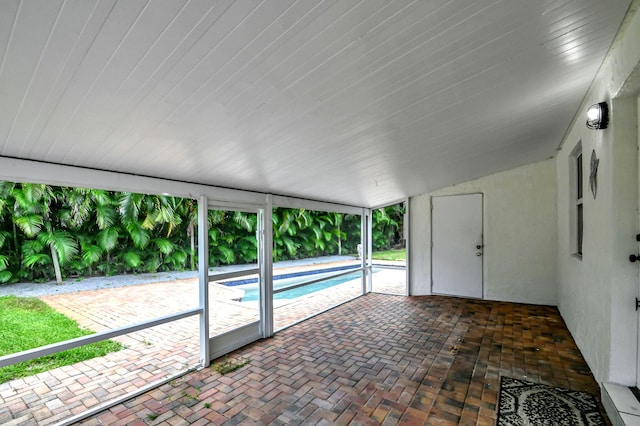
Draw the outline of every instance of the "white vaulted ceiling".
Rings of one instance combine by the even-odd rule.
[[[375,206],[553,156],[623,19],[630,0],[496,0],[340,1],[87,0],[1,0],[0,5],[0,156],[35,160],[365,206]]]

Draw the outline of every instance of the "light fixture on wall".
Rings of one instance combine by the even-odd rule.
[[[606,102],[602,102],[590,106],[587,112],[587,118],[586,125],[589,129],[596,130],[605,129],[608,127],[609,117],[608,110],[608,106]]]

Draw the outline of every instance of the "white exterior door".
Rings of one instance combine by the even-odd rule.
[[[466,195],[432,197],[432,293],[441,294],[477,298],[483,298],[483,194],[469,194]]]

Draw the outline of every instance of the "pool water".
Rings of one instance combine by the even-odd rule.
[[[343,283],[361,278],[361,272],[354,272],[354,273],[342,276],[286,291],[274,294],[274,300],[292,299],[306,295],[313,292],[336,286]],[[321,278],[321,275],[309,276],[311,275],[304,275],[293,278],[274,280],[274,289],[276,290],[314,279]],[[257,284],[250,284],[236,287],[245,290],[245,294],[242,300],[244,302],[255,301],[259,301],[259,289]],[[330,273],[325,275],[331,275],[336,273]]]

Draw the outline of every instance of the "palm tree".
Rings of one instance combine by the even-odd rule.
[[[0,229],[0,248],[4,253],[8,253],[7,246],[13,234],[14,250],[13,256],[4,254],[0,256],[0,283],[4,283],[14,279],[14,274],[10,271],[10,266],[12,262],[12,258],[19,259],[20,253],[17,241],[17,230],[15,224],[11,219],[11,215],[9,207],[13,205],[13,201],[11,195],[11,190],[14,184],[10,182],[0,181],[0,225],[3,225]],[[9,223],[12,228],[12,233],[9,232]]]
[[[73,231],[80,244],[80,260],[77,264],[76,268],[81,275],[87,268],[89,276],[93,274],[93,266],[99,264],[106,252],[108,265],[110,262],[109,253],[115,246],[119,233],[116,226],[117,214],[117,203],[112,192],[85,188],[62,188],[62,207],[59,213],[67,227]]]
[[[296,219],[297,215],[293,209],[279,208],[275,208],[272,214],[273,230],[274,234],[273,238],[274,244],[273,255],[275,260],[283,260],[289,258],[294,259],[298,250],[302,244],[294,239],[298,232]]]
[[[133,247],[126,245],[120,255],[126,265],[135,270],[142,265],[142,258],[141,254],[142,250],[146,248],[151,239],[150,231],[155,226],[149,212],[154,204],[148,200],[144,194],[124,192],[119,194],[119,212],[124,229],[133,243]]]
[[[124,192],[119,194],[119,210],[123,226],[133,243],[133,247],[126,247],[122,253],[122,259],[128,266],[134,270],[138,269],[144,264],[149,272],[159,269],[169,259],[168,263],[173,269],[177,266],[183,267],[186,257],[182,249],[179,254],[169,257],[177,248],[176,244],[169,239],[177,228],[182,222],[176,198],[167,196],[132,193]],[[144,251],[150,245],[154,246],[155,250],[151,251]]]
[[[10,258],[6,255],[0,254],[0,283],[4,283],[10,281],[13,277],[13,273],[9,269]],[[4,230],[0,230],[0,251],[3,247],[10,236],[9,232]]]
[[[209,232],[208,230],[210,248],[209,253],[209,264],[214,265],[237,263],[249,263],[257,260],[257,242],[255,231],[257,228],[257,215],[252,213],[226,211],[222,210],[210,210],[208,216]]]
[[[179,201],[177,211],[179,215],[187,225],[186,228],[186,234],[190,242],[190,251],[189,253],[190,267],[191,271],[196,269],[195,256],[196,251],[195,250],[196,226],[197,222],[198,208],[196,200],[184,198]]]
[[[375,250],[382,250],[387,249],[397,244],[402,243],[403,239],[403,227],[405,208],[403,203],[399,203],[394,205],[375,210],[373,212],[373,242]]]
[[[342,218],[339,228],[341,237],[341,242],[345,251],[348,253],[356,253],[358,244],[360,244],[361,238],[361,215],[345,214]]]
[[[23,260],[25,266],[30,267],[39,264],[44,264],[52,262],[57,282],[62,283],[61,265],[73,257],[77,252],[77,243],[70,233],[58,227],[59,221],[54,215],[59,209],[57,204],[60,192],[56,193],[53,187],[43,184],[23,183],[14,185],[11,191],[14,201],[13,221],[28,238],[34,238],[39,244],[31,243]],[[49,259],[42,253],[38,253],[37,247],[48,247],[50,251]]]

